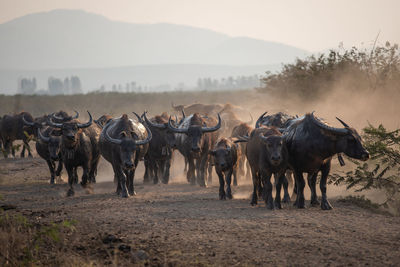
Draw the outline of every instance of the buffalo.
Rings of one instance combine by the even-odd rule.
[[[36,143],[36,150],[40,157],[46,160],[50,171],[51,176],[50,183],[54,184],[56,175],[60,177],[63,165],[61,154],[61,137],[56,129],[52,127],[46,127],[43,133],[40,128],[37,129],[38,133],[38,139]],[[55,170],[56,165],[55,164],[56,161],[58,161],[58,166]]]
[[[99,119],[93,121],[99,126],[99,127],[104,128],[105,125],[112,119],[114,118],[110,115],[104,114],[106,115],[102,115]]]
[[[183,111],[187,114],[191,114],[198,113],[208,115],[212,115],[216,114],[225,107],[221,104],[203,104],[197,103],[189,105],[179,105],[175,106],[171,103],[173,110],[177,112],[181,112]]]
[[[246,151],[246,144],[244,143],[240,143],[239,145],[242,152],[238,160],[239,162],[239,175],[245,176],[244,167],[246,165],[247,165],[246,178],[250,179],[250,167],[246,158],[246,156],[244,152]],[[250,136],[250,134],[253,129],[246,123],[240,123],[240,124],[234,127],[231,134],[231,137],[236,138],[238,138],[246,136]]]
[[[138,120],[137,122],[130,120],[126,114],[123,114],[122,117],[113,119],[106,124],[101,133],[99,144],[101,155],[112,165],[114,172],[114,176],[117,181],[117,194],[123,197],[129,197],[129,195],[135,195],[134,184],[134,177],[136,168],[140,159],[144,157],[148,149],[148,144],[152,138],[152,134],[149,128],[140,117],[140,116],[134,113]]]
[[[86,123],[81,123],[77,120],[59,123],[54,122],[50,115],[47,121],[48,125],[55,128],[60,128],[59,132],[61,136],[61,153],[63,162],[68,174],[68,179],[69,189],[66,196],[70,196],[74,195],[73,183],[74,183],[76,171],[77,167],[82,167],[83,171],[81,185],[85,187],[88,182],[96,182],[95,178],[97,173],[97,166],[99,161],[100,155],[98,143],[99,136],[101,129],[96,125],[92,125],[92,116],[88,111],[89,117],[89,121]]]
[[[293,121],[289,127],[284,130],[285,140],[289,154],[289,163],[294,173],[297,186],[297,195],[296,206],[299,208],[305,208],[304,191],[305,183],[303,173],[307,173],[311,191],[311,201],[317,204],[316,189],[315,190],[317,173],[321,171],[320,189],[322,194],[321,207],[324,210],[333,209],[327,198],[326,189],[326,184],[330,169],[332,156],[338,153],[343,153],[352,158],[365,161],[369,158],[369,154],[363,146],[361,138],[355,129],[351,127],[341,120],[337,118],[344,128],[337,128],[329,126],[322,122],[311,113]]]
[[[296,118],[298,117],[292,116],[282,112],[280,112],[270,115],[265,116],[268,112],[264,112],[258,119],[256,122],[255,128],[258,128],[263,125],[266,126],[273,126],[279,128],[285,128],[291,123],[289,122]]]
[[[208,152],[211,150],[213,144],[217,141],[218,135],[217,131],[221,126],[221,118],[218,113],[218,122],[212,118],[205,118],[198,113],[186,117],[178,127],[173,126],[171,118],[169,118],[168,127],[169,129],[177,134],[176,139],[177,148],[185,158],[189,165],[187,176],[188,181],[193,185],[197,182],[200,186],[205,186],[207,185],[205,177],[207,165],[210,165],[210,156]],[[206,126],[215,123],[217,124],[211,127]],[[209,172],[211,168],[209,167]]]
[[[283,136],[275,127],[260,127],[262,128],[257,128],[252,131],[249,138],[247,138],[246,155],[250,165],[253,181],[253,191],[251,205],[256,205],[258,198],[257,190],[259,193],[262,187],[262,194],[268,209],[274,209],[274,202],[272,196],[272,190],[271,177],[273,173],[276,183],[276,187],[275,208],[281,208],[281,203],[280,192],[288,162],[288,153]]]
[[[35,125],[24,120],[24,123],[32,126],[36,126],[37,130],[37,135],[36,150],[39,156],[45,160],[48,165],[51,177],[50,184],[54,184],[56,175],[60,177],[63,166],[61,151],[61,134],[59,128],[54,128],[50,126],[45,127],[44,130],[41,129],[43,125]],[[64,112],[65,111],[61,111],[52,114],[52,120],[59,123],[66,122],[75,119],[79,118],[79,113],[75,111],[76,115],[73,117]],[[78,178],[75,170],[74,175],[74,183],[78,183]],[[58,166],[56,170],[56,161],[58,161]]]
[[[230,139],[224,138],[219,139],[214,148],[209,153],[213,156],[216,172],[218,174],[220,187],[219,188],[219,196],[220,200],[227,199],[225,198],[232,199],[231,184],[231,180],[232,174],[237,185],[237,178],[238,160],[241,154],[240,147]],[[225,194],[225,181],[227,185],[227,189]]]
[[[144,182],[147,183],[150,181],[150,176],[154,177],[153,178],[153,183],[156,184],[160,181],[166,184],[169,182],[170,170],[171,163],[172,159],[173,149],[176,147],[175,142],[175,134],[168,127],[168,121],[169,117],[165,114],[158,115],[151,119],[147,119],[146,112],[143,117],[147,125],[150,129],[152,133],[152,138],[149,144],[149,148],[147,153],[145,157],[145,168]]]
[[[6,158],[11,152],[15,158],[15,154],[13,146],[13,142],[16,140],[23,140],[23,147],[20,156],[23,157],[25,156],[25,150],[28,149],[28,156],[32,158],[31,150],[29,146],[29,142],[32,138],[32,136],[36,135],[35,128],[24,124],[24,117],[27,122],[33,123],[36,121],[39,123],[42,122],[43,118],[39,118],[35,120],[30,113],[26,112],[22,112],[17,114],[11,115],[4,115],[0,123],[0,138],[2,141],[5,152],[4,154]]]

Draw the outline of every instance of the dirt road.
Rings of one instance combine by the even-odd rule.
[[[111,180],[97,183],[89,191],[77,187],[77,196],[66,198],[67,184],[48,185],[48,170],[41,158],[0,160],[0,193],[4,202],[15,205],[17,209],[10,212],[22,214],[39,223],[45,223],[73,219],[77,221],[76,237],[71,242],[65,252],[80,258],[85,262],[95,265],[122,265],[135,264],[139,265],[196,266],[250,266],[269,265],[273,266],[368,265],[379,266],[400,264],[400,218],[379,214],[333,199],[331,202],[334,207],[332,211],[323,211],[318,207],[308,207],[302,210],[296,209],[290,205],[285,205],[283,209],[271,211],[266,209],[263,203],[251,208],[249,201],[251,190],[250,185],[241,185],[233,189],[235,199],[228,201],[219,201],[216,183],[208,188],[202,188],[172,179],[172,183],[168,185],[141,185],[142,175],[136,188],[137,196],[123,200],[114,194],[115,187]]]

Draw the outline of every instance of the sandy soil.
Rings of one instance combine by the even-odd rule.
[[[48,185],[49,176],[47,166],[44,161],[36,157],[32,159],[0,159],[0,193],[3,198],[2,202],[15,205],[17,209],[9,212],[22,214],[39,223],[46,223],[68,219],[77,220],[77,237],[72,240],[65,253],[77,256],[94,265],[137,265],[198,266],[212,265],[219,266],[255,266],[264,265],[283,266],[352,265],[395,266],[400,264],[400,218],[375,213],[331,198],[331,202],[334,207],[333,211],[323,211],[318,207],[308,207],[302,210],[295,209],[292,205],[285,205],[283,209],[271,211],[266,209],[263,202],[255,207],[250,206],[251,187],[247,181],[233,189],[234,199],[230,201],[219,201],[217,183],[207,188],[187,185],[183,179],[177,179],[182,169],[174,168],[172,182],[168,185],[141,185],[142,177],[142,170],[138,171],[136,191],[138,196],[122,199],[114,194],[115,187],[112,181],[112,174],[105,171],[108,166],[102,163],[103,173],[101,179],[88,191],[77,186],[76,197],[66,198],[67,184]],[[328,192],[335,186],[329,186]]]

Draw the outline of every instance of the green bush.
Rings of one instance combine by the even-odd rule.
[[[348,189],[355,188],[357,192],[372,189],[376,189],[380,190],[386,194],[386,200],[380,204],[384,207],[394,209],[398,215],[400,212],[400,129],[389,131],[382,125],[374,128],[371,124],[363,129],[364,146],[370,152],[370,160],[363,162],[356,161],[349,158],[347,159],[355,165],[355,169],[344,173],[335,173],[330,176],[330,182],[336,185],[345,184]]]
[[[339,86],[347,90],[364,91],[388,88],[400,83],[400,51],[397,44],[392,45],[388,42],[383,46],[374,47],[371,51],[354,47],[349,50],[345,50],[342,46],[335,50],[330,50],[328,54],[313,55],[304,59],[297,59],[294,64],[285,64],[279,73],[273,74],[268,72],[262,80],[264,86],[258,90],[280,97],[298,97],[305,100],[318,98],[325,93],[330,92]]]
[[[27,218],[19,214],[11,215],[4,211],[0,211],[0,242],[3,246],[0,246],[0,266],[28,266],[41,265],[45,264],[46,259],[45,254],[50,251],[61,254],[63,249],[66,236],[75,231],[75,227],[76,221],[71,221],[67,220],[57,223],[52,223],[49,225],[40,225],[31,223]],[[57,257],[57,261],[52,263],[58,265],[62,262],[62,257]]]

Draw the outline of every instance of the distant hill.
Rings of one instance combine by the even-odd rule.
[[[306,55],[306,51],[287,45],[248,38],[231,37],[211,30],[179,25],[167,24],[136,24],[113,21],[102,16],[78,10],[55,10],[48,12],[31,14],[0,24],[0,68],[10,70],[68,69],[73,68],[101,68],[140,65],[175,64],[243,65],[261,65],[278,64],[291,61],[296,57]]]

